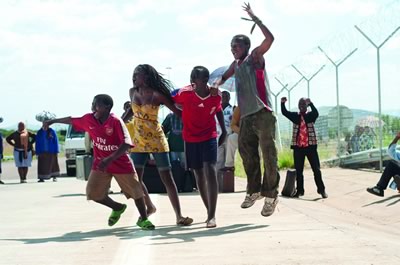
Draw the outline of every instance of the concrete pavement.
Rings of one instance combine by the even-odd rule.
[[[111,228],[107,226],[108,209],[95,203],[85,201],[85,182],[74,178],[63,177],[57,182],[36,183],[35,168],[31,168],[27,184],[19,184],[16,170],[12,162],[3,163],[3,179],[7,185],[0,185],[0,265],[17,264],[21,265],[90,264],[188,264],[192,265],[201,264],[400,264],[400,216],[400,196],[393,190],[387,190],[384,198],[374,196],[366,192],[365,188],[376,183],[381,174],[373,172],[329,168],[323,169],[323,175],[329,198],[323,199],[317,194],[311,171],[305,171],[305,196],[300,199],[281,198],[274,216],[266,218],[259,215],[264,201],[259,201],[250,209],[241,209],[240,205],[245,195],[245,179],[236,179],[236,192],[220,194],[217,209],[217,229],[206,229],[203,222],[206,217],[205,209],[197,193],[185,193],[180,195],[183,214],[194,218],[195,222],[191,227],[176,227],[172,208],[165,194],[151,194],[159,211],[150,218],[156,226],[155,231],[141,231],[135,225],[138,216],[133,201],[129,201],[128,211],[124,214],[118,224]],[[111,196],[116,200],[126,202],[124,196],[118,193]],[[112,190],[119,191],[118,187],[113,183]],[[281,187],[285,181],[281,178]]]

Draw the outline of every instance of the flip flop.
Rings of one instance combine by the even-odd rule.
[[[188,226],[192,224],[193,223],[193,219],[189,217],[182,217],[177,223],[178,226]]]
[[[113,210],[108,220],[108,225],[111,226],[115,225],[119,220],[122,214],[126,210],[127,206],[126,204],[123,204],[123,208],[121,210],[117,211]]]
[[[213,228],[217,227],[216,221],[215,218],[211,218],[213,219],[207,221],[206,228]]]
[[[136,224],[143,230],[154,230],[155,228],[155,227],[151,222],[150,220],[146,219],[139,218]]]

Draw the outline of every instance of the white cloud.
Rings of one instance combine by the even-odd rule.
[[[301,0],[303,1],[295,0],[281,0],[275,2],[282,11],[288,15],[296,15],[300,16],[309,15],[313,15],[317,13],[321,15],[326,14],[326,15],[335,16],[344,14],[355,13],[362,16],[372,15],[378,8],[378,4],[376,1],[356,0]]]

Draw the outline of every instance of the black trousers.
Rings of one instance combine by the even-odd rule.
[[[386,189],[389,183],[391,178],[396,175],[400,175],[400,167],[396,162],[390,161],[388,165],[386,166],[384,171],[377,185],[380,188],[384,190],[385,189]]]
[[[317,150],[317,146],[310,146],[303,148],[295,147],[293,150],[293,155],[297,178],[297,191],[304,193],[304,177],[303,173],[304,169],[305,157],[307,157],[312,169],[314,176],[315,183],[317,187],[317,192],[320,193],[326,190],[322,180],[322,176],[320,168],[320,163],[318,154]]]

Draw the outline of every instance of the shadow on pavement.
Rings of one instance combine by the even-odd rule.
[[[155,245],[183,243],[190,242],[194,242],[196,238],[207,237],[211,237],[222,236],[237,233],[253,230],[265,228],[269,226],[269,225],[240,224],[224,226],[218,226],[217,228],[205,229],[205,223],[196,223],[194,226],[181,227],[173,226],[157,227],[157,229],[153,231],[153,236],[156,236],[151,238],[152,241],[159,241],[153,245]],[[179,240],[176,242],[171,242],[170,239],[174,239]],[[201,227],[195,227],[196,224],[201,224]],[[159,242],[164,240],[169,242]]]
[[[27,244],[40,244],[52,242],[57,242],[62,243],[69,242],[88,241],[95,238],[104,237],[112,235],[118,237],[122,240],[138,238],[138,237],[151,236],[150,240],[159,241],[153,245],[182,243],[195,241],[196,238],[207,237],[212,237],[232,234],[252,230],[264,228],[268,227],[268,225],[238,224],[225,226],[209,229],[204,228],[204,222],[201,227],[190,226],[186,227],[170,226],[162,226],[156,227],[156,230],[150,231],[144,231],[135,227],[124,227],[112,229],[104,229],[85,232],[79,231],[67,233],[60,236],[41,238],[26,238],[0,239],[0,240],[13,241],[18,241]],[[171,239],[179,240],[176,242],[171,242]],[[168,240],[168,242],[160,242],[163,240]]]
[[[54,198],[58,198],[73,197],[86,197],[86,194],[82,193],[77,193],[73,194],[63,194],[55,196],[52,197]]]
[[[373,202],[362,206],[363,207],[371,206],[371,205],[384,203],[393,199],[397,199],[395,198],[399,199],[395,201],[390,203],[387,205],[385,206],[391,206],[399,202],[400,200],[400,194],[396,195],[393,195],[387,198]]]

